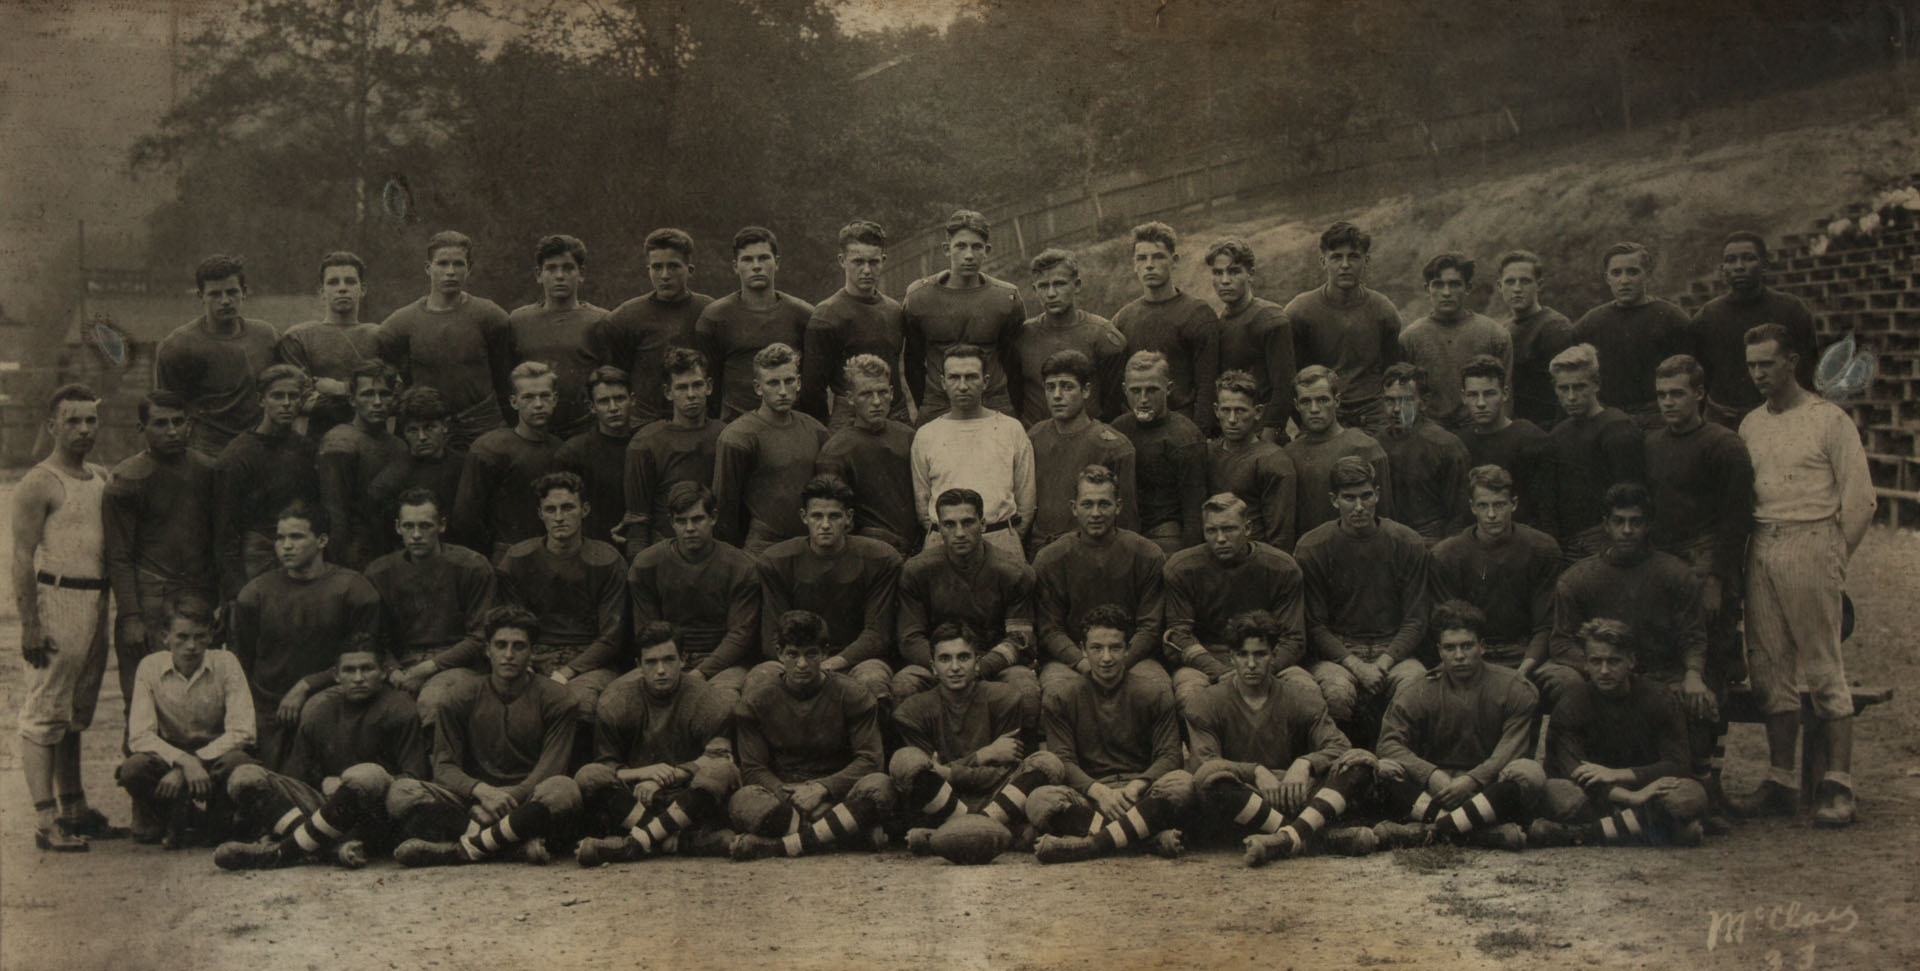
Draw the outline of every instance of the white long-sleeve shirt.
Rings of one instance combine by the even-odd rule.
[[[182,676],[174,666],[172,655],[163,651],[146,656],[137,668],[128,718],[129,750],[156,755],[173,765],[181,764],[190,755],[205,763],[255,742],[255,711],[246,675],[235,655],[225,650],[208,650],[192,677]]]
[[[1018,420],[990,409],[980,418],[960,421],[947,414],[918,429],[910,450],[916,505],[926,523],[938,522],[934,502],[948,488],[969,488],[982,496],[984,523],[989,527],[1000,524],[1017,514],[1023,526],[1031,524],[1036,504],[1036,491],[1033,449],[1026,430]]]

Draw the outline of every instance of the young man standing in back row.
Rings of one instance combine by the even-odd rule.
[[[825,425],[795,408],[801,390],[799,356],[789,345],[774,342],[752,356],[753,387],[761,405],[729,423],[718,439],[712,484],[718,505],[718,536],[755,556],[781,540],[805,535],[795,497],[811,477],[820,449],[828,437]]]
[[[590,429],[594,419],[585,399],[588,377],[595,365],[588,346],[588,336],[608,312],[582,300],[580,293],[585,281],[586,245],[578,238],[567,235],[550,235],[541,239],[536,249],[535,277],[542,290],[542,301],[515,309],[509,316],[509,334],[513,362],[540,361],[554,368],[557,378],[557,398],[550,428],[562,441]]]
[[[1126,411],[1121,391],[1122,373],[1127,351],[1125,339],[1107,319],[1076,305],[1082,284],[1078,260],[1064,249],[1048,249],[1035,256],[1030,264],[1033,288],[1042,301],[1043,313],[1027,319],[1016,341],[1020,377],[1018,417],[1029,429],[1050,416],[1042,372],[1044,363],[1061,350],[1077,350],[1094,363],[1095,380],[1087,392],[1087,412],[1097,419],[1108,420]]]
[[[1512,359],[1507,365],[1512,397],[1511,418],[1531,423],[1545,430],[1558,420],[1560,415],[1547,364],[1572,343],[1572,322],[1561,312],[1542,305],[1539,298],[1545,270],[1539,256],[1526,250],[1511,250],[1501,255],[1497,263],[1499,293],[1513,316],[1506,322],[1512,346]],[[1476,464],[1486,464],[1476,458]]]
[[[318,441],[333,427],[354,420],[352,401],[352,374],[358,366],[377,359],[377,324],[359,321],[365,290],[366,266],[353,252],[335,251],[322,258],[320,294],[326,305],[325,318],[293,325],[281,338],[276,348],[277,360],[299,366],[314,378],[316,395],[308,414],[307,436]]]
[[[1303,369],[1317,364],[1333,371],[1342,394],[1339,419],[1343,425],[1377,435],[1384,429],[1387,417],[1380,401],[1383,371],[1400,358],[1398,337],[1402,324],[1397,308],[1388,298],[1364,285],[1372,237],[1352,223],[1340,222],[1328,228],[1320,237],[1319,248],[1327,283],[1295,296],[1285,307],[1296,341],[1295,362]]]
[[[1593,345],[1600,359],[1599,379],[1604,403],[1627,413],[1644,433],[1661,427],[1653,386],[1653,371],[1660,361],[1676,354],[1693,353],[1694,334],[1687,315],[1674,304],[1648,295],[1654,265],[1653,256],[1644,244],[1624,242],[1609,246],[1603,256],[1603,269],[1612,300],[1588,311],[1573,327],[1573,343]]]
[[[891,376],[902,360],[904,341],[902,304],[879,291],[879,274],[885,263],[885,232],[877,223],[858,219],[841,229],[839,236],[844,283],[841,289],[816,305],[804,335],[801,409],[837,432],[854,423],[857,406],[850,400],[853,391],[846,378],[845,367],[856,356],[872,355],[889,367],[890,409],[883,417],[896,422],[909,421],[907,399]]]
[[[772,231],[758,225],[740,229],[733,238],[733,268],[740,284],[738,291],[718,298],[702,312],[695,326],[695,339],[708,360],[711,381],[719,400],[710,405],[711,412],[726,422],[759,409],[762,403],[757,393],[756,359],[761,351],[778,343],[794,350],[803,347],[805,329],[815,307],[776,288],[779,260],[777,239]]]
[[[1432,306],[1429,314],[1407,325],[1400,333],[1401,352],[1406,361],[1424,370],[1430,379],[1425,388],[1427,400],[1422,403],[1429,418],[1446,429],[1459,430],[1468,419],[1459,391],[1461,370],[1468,361],[1481,354],[1494,356],[1510,369],[1513,361],[1512,343],[1505,327],[1466,307],[1474,276],[1475,262],[1459,253],[1441,253],[1425,263],[1422,274]]]
[[[916,424],[923,425],[945,413],[952,406],[944,380],[948,349],[963,343],[983,349],[983,384],[975,393],[984,408],[1011,416],[1016,414],[1009,386],[1009,371],[1016,366],[1015,341],[1026,315],[1016,286],[984,274],[985,261],[991,252],[990,225],[984,216],[971,210],[956,210],[945,223],[949,269],[911,284],[903,300],[907,379],[920,405]]]
[[[472,240],[459,232],[442,231],[428,241],[426,271],[431,285],[428,295],[394,312],[382,323],[376,340],[380,355],[401,373],[406,388],[430,387],[439,390],[452,414],[452,443],[456,449],[468,449],[483,433],[504,425],[504,405],[512,391],[508,376],[513,367],[507,313],[493,302],[464,291],[472,263]]]
[[[714,298],[690,290],[690,279],[693,268],[693,239],[680,229],[664,228],[650,232],[643,243],[652,290],[620,304],[588,332],[588,352],[599,365],[626,369],[634,396],[632,426],[638,429],[653,421],[672,417],[672,410],[655,392],[668,381],[663,369],[669,349],[695,347],[695,322]]]
[[[1296,370],[1293,327],[1280,305],[1254,295],[1256,280],[1254,251],[1244,239],[1230,238],[1215,243],[1207,252],[1205,261],[1215,294],[1224,306],[1218,329],[1219,371],[1244,370],[1253,376],[1257,385],[1257,401],[1261,410],[1261,437],[1283,446],[1287,438],[1286,427],[1293,415],[1292,400],[1285,387]]]
[[[277,337],[271,324],[241,316],[246,291],[245,268],[239,258],[216,255],[203,260],[196,269],[195,281],[205,311],[202,316],[174,330],[159,345],[154,362],[154,388],[183,395],[196,416],[192,449],[211,460],[234,438],[260,421],[260,390],[256,378],[276,360]]]
[[[1182,291],[1172,280],[1178,266],[1177,239],[1172,228],[1161,222],[1148,222],[1132,228],[1132,269],[1144,292],[1114,315],[1113,322],[1132,350],[1156,350],[1165,355],[1171,366],[1171,408],[1193,420],[1204,432],[1214,425],[1213,406],[1214,384],[1221,370],[1217,314],[1202,301]]]

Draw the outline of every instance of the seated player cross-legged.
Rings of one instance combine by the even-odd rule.
[[[900,808],[918,827],[907,830],[907,845],[917,853],[939,848],[938,842],[962,830],[949,824],[970,813],[990,818],[1009,830],[1025,827],[1024,807],[1028,793],[1042,785],[1059,784],[1065,772],[1061,761],[1049,751],[1025,755],[1020,736],[1024,722],[1022,690],[1013,685],[979,679],[980,636],[971,626],[948,621],[937,626],[928,635],[936,684],[932,690],[919,693],[899,704],[893,716],[902,744],[892,755],[888,769],[901,799]]]
[[[406,692],[387,683],[383,656],[373,649],[343,651],[335,661],[335,685],[317,694],[302,710],[289,757],[279,773],[258,765],[240,766],[229,778],[227,788],[245,823],[265,837],[258,842],[231,842],[218,847],[213,861],[223,869],[268,869],[325,857],[349,869],[366,864],[369,853],[386,854],[399,841],[387,813],[387,797],[394,778],[426,779],[429,771],[427,737],[413,699]]]
[[[558,682],[531,672],[538,619],[522,607],[504,606],[491,609],[484,625],[488,674],[452,686],[441,710],[433,740],[433,780],[397,779],[389,788],[387,812],[410,838],[396,847],[393,857],[405,867],[480,862],[512,848],[526,862],[543,863],[548,857],[544,836],[565,832],[581,809],[580,787],[564,772],[578,722],[576,700]]]
[[[1043,786],[1030,793],[1025,806],[1028,818],[1043,836],[1034,849],[1041,863],[1088,860],[1149,839],[1156,852],[1175,856],[1181,851],[1180,832],[1175,826],[1192,801],[1193,777],[1180,767],[1179,727],[1168,680],[1149,677],[1126,665],[1133,622],[1131,613],[1115,605],[1104,604],[1087,613],[1081,650],[1089,668],[1042,701],[1047,747],[1065,768],[1062,784]]]
[[[1545,783],[1543,767],[1525,755],[1532,747],[1536,691],[1518,672],[1484,662],[1484,615],[1469,603],[1447,600],[1434,609],[1431,625],[1436,637],[1440,666],[1395,696],[1382,724],[1376,773],[1384,784],[1387,808],[1410,823],[1383,822],[1374,828],[1379,844],[1390,846],[1424,842],[1435,837],[1454,837],[1477,831],[1477,842],[1514,851],[1525,847],[1525,834],[1517,823],[1530,815]]]
[[[674,851],[725,852],[732,835],[725,827],[724,806],[740,783],[728,731],[734,694],[687,674],[673,626],[657,620],[638,630],[639,667],[616,681],[601,695],[595,734],[596,759],[574,774],[582,792],[590,831],[620,833],[609,838],[582,840],[576,858],[584,868],[607,862],[623,862]],[[681,841],[690,829],[705,835],[705,839]]]
[[[893,784],[882,770],[882,744],[875,701],[853,677],[823,668],[829,651],[827,622],[811,611],[793,610],[782,614],[774,628],[774,652],[782,668],[778,677],[750,680],[735,709],[736,742],[743,786],[729,799],[729,817],[738,833],[731,848],[735,860],[814,853],[871,829],[891,811],[894,801]]]
[[[1583,624],[1579,631],[1585,654],[1587,681],[1565,700],[1549,721],[1548,766],[1553,777],[1546,782],[1541,816],[1528,828],[1529,846],[1552,846],[1573,843],[1697,845],[1701,840],[1709,796],[1704,785],[1687,775],[1689,759],[1688,725],[1679,697],[1670,687],[1635,675],[1635,635],[1627,623],[1598,617]]]
[[[1237,615],[1229,624],[1225,640],[1232,645],[1233,675],[1205,689],[1186,709],[1190,764],[1195,765],[1194,786],[1201,811],[1231,833],[1244,833],[1245,860],[1250,866],[1300,853],[1319,830],[1340,817],[1350,803],[1361,797],[1372,778],[1373,756],[1351,747],[1345,735],[1335,726],[1316,687],[1306,678],[1289,679],[1278,676],[1276,645],[1285,636],[1281,622],[1269,612],[1256,610]],[[1370,853],[1375,842],[1371,828],[1349,828],[1328,833],[1329,844],[1348,853]]]

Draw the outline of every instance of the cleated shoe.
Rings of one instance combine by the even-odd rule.
[[[394,859],[404,867],[419,867],[463,864],[470,861],[457,842],[432,841],[415,838],[401,843],[393,852]]]
[[[1526,833],[1526,841],[1528,845],[1540,848],[1547,848],[1582,845],[1587,841],[1586,836],[1581,827],[1565,824],[1546,818],[1536,818],[1529,826]]]
[[[1762,782],[1748,798],[1737,800],[1729,797],[1728,808],[1743,817],[1756,818],[1775,816],[1791,817],[1798,813],[1799,791],[1771,780]]]
[[[1474,831],[1469,834],[1471,841],[1476,845],[1488,848],[1517,852],[1524,850],[1528,844],[1527,835],[1516,823],[1507,822]]]
[[[638,844],[629,837],[589,838],[581,840],[576,849],[576,860],[582,868],[590,868],[613,862],[630,862],[638,858]]]
[[[1817,789],[1818,803],[1814,815],[1815,825],[1826,828],[1839,828],[1851,825],[1855,821],[1856,809],[1854,796],[1848,788],[1831,781],[1822,780]]]
[[[1243,838],[1243,862],[1250,867],[1258,867],[1269,861],[1291,857],[1299,849],[1291,831],[1283,829],[1273,834],[1255,834]]]
[[[1432,841],[1432,826],[1428,824],[1384,821],[1372,827],[1378,848],[1398,848],[1423,846]]]
[[[333,849],[332,860],[340,868],[351,870],[361,869],[368,864],[369,859],[364,842],[353,838],[339,844]]]
[[[293,862],[282,852],[278,842],[227,842],[219,846],[214,852],[213,859],[217,867],[228,871],[274,869],[286,866]]]
[[[1038,862],[1045,864],[1082,861],[1094,858],[1096,853],[1092,837],[1076,836],[1060,836],[1048,835],[1040,837],[1035,846],[1034,852]]]
[[[131,829],[112,825],[104,814],[97,809],[89,808],[79,819],[74,821],[60,820],[58,825],[70,835],[92,840],[112,840],[128,838],[134,833]]]
[[[1373,828],[1350,826],[1333,829],[1326,832],[1322,838],[1323,844],[1330,851],[1351,857],[1368,856],[1380,847],[1380,842]]]
[[[68,834],[57,826],[52,830],[35,830],[35,844],[40,850],[54,852],[87,852],[90,848],[87,840]]]
[[[736,861],[748,861],[783,855],[784,845],[782,840],[749,834],[738,834],[729,846],[729,855]]]

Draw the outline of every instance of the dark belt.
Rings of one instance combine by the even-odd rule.
[[[104,591],[110,586],[105,578],[93,578],[60,576],[39,570],[36,574],[37,581],[41,584],[60,588],[95,591]]]
[[[995,524],[984,527],[983,533],[991,533],[1008,529],[1012,527],[1013,523],[1011,519]]]

